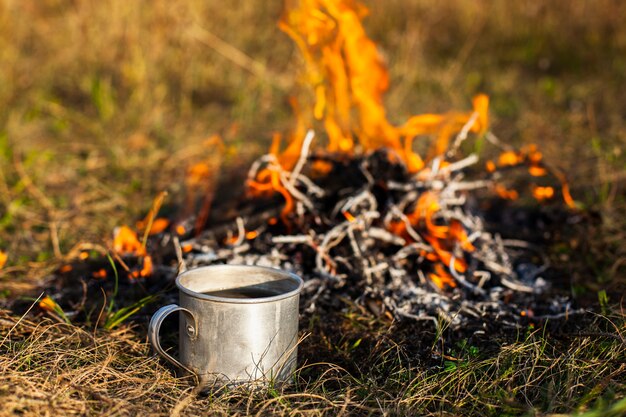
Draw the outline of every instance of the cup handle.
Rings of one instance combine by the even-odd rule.
[[[186,314],[188,318],[185,331],[192,341],[197,338],[197,333],[198,329],[197,322],[193,314],[188,310],[175,304],[170,304],[159,309],[152,317],[149,324],[148,333],[148,338],[154,350],[162,357],[175,366],[185,370],[191,374],[197,376],[196,373],[186,366],[170,355],[161,347],[159,335],[161,325],[167,316],[172,313],[177,311],[181,311]]]

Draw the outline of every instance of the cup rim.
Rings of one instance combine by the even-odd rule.
[[[277,301],[297,295],[303,290],[304,282],[300,276],[288,271],[276,268],[252,265],[228,264],[219,264],[199,267],[187,270],[179,274],[176,279],[175,283],[179,290],[189,296],[200,299],[217,302],[236,304],[257,304]],[[267,297],[251,298],[233,298],[208,295],[194,291],[186,287],[181,284],[181,279],[190,274],[195,273],[226,268],[230,268],[229,267],[254,270],[274,274],[279,274],[283,277],[294,281],[297,285],[296,289],[283,293]]]

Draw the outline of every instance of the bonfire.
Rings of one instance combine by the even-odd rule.
[[[484,217],[496,200],[534,199],[576,209],[563,174],[546,163],[539,148],[533,145],[515,150],[489,131],[488,97],[482,94],[473,98],[470,111],[415,115],[399,126],[390,123],[382,100],[390,79],[376,44],[367,37],[361,22],[368,9],[353,1],[308,0],[288,3],[278,26],[294,40],[304,60],[301,89],[307,93],[291,100],[296,115],[295,128],[287,135],[276,133],[269,152],[252,163],[235,210],[219,209],[233,204],[215,198],[216,183],[211,179],[217,167],[202,163],[189,167],[187,185],[191,196],[202,194],[202,206],[198,214],[181,219],[157,217],[166,193],[159,194],[146,218],[134,229],[124,225],[116,229],[109,263],[94,269],[88,288],[97,287],[115,275],[115,295],[120,274],[125,274],[130,284],[162,289],[186,268],[220,263],[265,265],[293,271],[305,279],[302,312],[308,315],[332,306],[340,296],[351,300],[378,316],[394,320],[433,322],[437,326],[480,329],[491,323],[520,329],[529,319],[558,318],[578,313],[566,298],[545,299],[550,283],[544,276],[550,265],[540,244],[512,238],[510,232],[491,227]],[[500,152],[497,159],[482,161],[476,153],[464,153],[465,143],[473,137],[486,141]],[[60,309],[53,299],[67,298],[67,284],[39,303],[40,307],[57,315]],[[506,186],[516,170],[527,178],[525,190]],[[143,298],[121,318],[138,312],[150,300]],[[221,153],[221,141],[216,135],[206,144]],[[59,272],[71,276],[73,266],[65,265]],[[78,315],[79,310],[63,314]],[[186,205],[195,205],[194,197]]]

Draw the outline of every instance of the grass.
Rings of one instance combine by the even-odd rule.
[[[138,338],[136,326],[128,326],[112,331],[95,331],[47,320],[30,321],[3,314],[0,321],[5,338],[0,346],[0,370],[4,382],[0,389],[5,414],[44,415],[48,413],[126,415],[154,415],[207,413],[223,415],[334,415],[344,413],[364,415],[385,413],[395,415],[527,415],[559,413],[573,410],[587,410],[587,415],[620,415],[624,410],[624,402],[617,396],[623,391],[624,357],[626,350],[623,316],[618,318],[620,329],[584,336],[546,337],[541,329],[530,330],[509,343],[493,342],[485,353],[465,346],[456,351],[454,367],[439,358],[425,356],[417,364],[406,343],[396,343],[392,338],[404,332],[376,324],[366,332],[351,330],[370,342],[343,344],[329,328],[304,340],[301,346],[302,356],[311,357],[312,350],[323,350],[318,355],[332,358],[333,362],[305,363],[297,372],[294,386],[284,388],[268,388],[251,392],[241,389],[218,389],[205,394],[193,389],[185,379],[177,379],[157,358],[150,355],[146,342]],[[591,328],[603,328],[609,318],[598,318]],[[319,338],[327,338],[328,344],[320,343]]]
[[[308,317],[301,327],[310,334],[301,347],[301,358],[308,358],[292,388],[198,394],[149,353],[143,323],[126,323],[109,330],[63,324],[32,316],[21,318],[3,310],[0,320],[0,414],[201,414],[303,414],[543,415],[581,412],[587,416],[624,414],[624,315],[622,309],[626,256],[624,211],[626,51],[625,4],[612,0],[553,1],[547,2],[394,0],[368,3],[373,12],[364,24],[387,58],[392,80],[386,104],[393,121],[399,124],[412,114],[468,108],[471,95],[482,90],[492,97],[493,132],[515,146],[538,142],[547,160],[561,168],[571,180],[574,197],[586,206],[588,216],[597,219],[582,236],[572,232],[557,251],[571,292],[581,304],[601,314],[561,329],[547,326],[487,341],[380,320],[349,305],[333,318]],[[223,176],[245,169],[248,161],[266,150],[273,130],[285,130],[293,123],[287,99],[299,65],[293,45],[275,26],[282,4],[245,1],[230,3],[194,0],[111,1],[86,4],[61,0],[0,2],[0,248],[10,256],[0,275],[0,303],[5,306],[19,297],[30,296],[46,282],[50,272],[72,257],[85,245],[105,245],[115,225],[132,224],[149,210],[154,196],[167,189],[170,215],[185,216],[185,170],[194,163],[215,157],[202,142],[216,132],[224,135]]]

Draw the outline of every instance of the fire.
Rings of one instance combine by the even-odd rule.
[[[295,209],[293,190],[285,179],[285,171],[298,170],[298,163],[304,148],[308,146],[305,135],[307,129],[317,122],[323,125],[328,141],[326,152],[349,156],[359,152],[370,152],[380,148],[390,149],[390,157],[404,164],[410,173],[427,175],[426,162],[447,152],[454,134],[465,135],[470,132],[482,134],[487,130],[489,98],[480,94],[473,99],[473,111],[415,115],[398,127],[389,121],[383,103],[383,96],[389,86],[389,75],[375,43],[367,37],[361,21],[369,11],[358,2],[350,0],[286,0],[284,13],[278,26],[293,39],[304,58],[306,66],[305,80],[313,94],[308,107],[291,100],[298,121],[285,149],[281,151],[281,135],[275,134],[267,167],[256,171],[247,182],[250,194],[256,196],[282,195],[284,202],[281,218],[288,225],[288,217]],[[423,255],[436,263],[434,272],[429,277],[440,288],[456,286],[453,277],[445,271],[444,266],[462,273],[468,268],[462,257],[456,258],[453,253],[475,250],[460,222],[439,222],[438,217],[440,209],[437,194],[428,192],[421,195],[410,213],[406,215],[408,224],[402,221],[391,221],[389,229],[409,242],[415,240],[407,228],[415,229],[431,246],[434,250]],[[432,135],[435,139],[427,155],[421,155],[413,150],[413,141],[417,136]],[[327,174],[331,168],[329,164],[317,161],[312,168],[321,174]],[[349,211],[342,211],[343,216],[350,222],[357,220]],[[447,161],[441,161],[440,168],[447,165]]]
[[[103,268],[100,269],[92,273],[92,276],[95,278],[104,279],[107,277],[107,273],[105,269]]]
[[[472,132],[485,132],[488,122],[488,98],[484,95],[477,96],[473,102],[474,110],[466,113],[426,114],[412,117],[403,126],[395,126],[388,120],[383,103],[383,96],[389,86],[389,75],[376,45],[366,34],[360,20],[368,14],[368,9],[356,1],[344,0],[287,0],[284,13],[278,26],[293,39],[306,61],[306,79],[314,92],[313,119],[323,122],[328,139],[327,152],[350,154],[356,150],[355,137],[365,152],[385,147],[394,150],[406,164],[410,172],[417,172],[424,167],[423,158],[412,150],[413,139],[419,135],[437,135],[430,157],[439,155],[446,151],[451,136],[461,130],[467,123]],[[297,135],[284,152],[276,155],[283,168],[290,169],[297,159],[303,135]]]
[[[39,307],[44,310],[52,312],[58,311],[60,308],[56,302],[50,297],[49,296],[45,296],[38,304]]]
[[[563,200],[567,206],[573,209],[577,207],[575,202],[571,196],[568,183],[565,177],[559,170],[547,167],[543,162],[543,155],[535,144],[531,144],[517,151],[506,151],[500,154],[496,163],[493,161],[487,161],[485,166],[488,173],[493,173],[499,168],[517,167],[523,165],[528,166],[528,173],[534,177],[543,177],[549,174],[553,175],[561,184],[561,192]],[[544,201],[553,198],[555,194],[554,188],[550,187],[533,186],[533,197],[539,201]],[[519,197],[518,191],[510,190],[498,183],[495,187],[495,191],[501,198],[514,200]]]
[[[346,219],[350,222],[353,222],[357,219],[348,211],[347,211],[342,212],[342,213]]]
[[[143,278],[147,277],[151,275],[153,271],[153,262],[151,256],[147,255],[143,257],[142,262],[142,266],[140,270],[135,270],[131,272],[130,276],[133,278],[137,278],[141,277]]]
[[[457,220],[452,220],[446,225],[437,224],[436,217],[440,209],[437,193],[432,192],[425,192],[419,198],[413,211],[406,215],[409,226],[413,227],[430,245],[435,253],[424,253],[423,256],[434,262],[441,262],[436,264],[448,266],[461,273],[465,272],[468,267],[463,259],[454,257],[453,253],[457,248],[466,252],[471,252],[475,250],[462,224]],[[393,233],[398,235],[410,242],[415,240],[407,230],[407,225],[403,222],[392,222],[389,229]],[[438,271],[437,278],[434,282],[444,282],[444,275]]]
[[[170,223],[169,219],[163,218],[157,218],[152,221],[152,225],[148,231],[148,235],[152,235],[164,232],[168,227]],[[137,222],[136,226],[138,230],[145,230],[148,226],[148,222],[143,220],[138,222]]]
[[[519,198],[519,194],[516,190],[512,189],[509,189],[504,186],[500,184],[496,184],[494,189],[496,193],[501,198],[507,200],[516,200]]]
[[[258,235],[259,234],[258,231],[254,230],[253,231],[249,231],[245,233],[245,238],[249,240],[251,240],[255,239]]]
[[[438,288],[443,289],[447,286],[452,288],[456,287],[456,283],[451,275],[445,270],[441,264],[435,264],[435,272],[428,275],[430,279]]]
[[[281,152],[282,135],[276,133],[269,153],[274,162],[247,181],[249,193],[253,196],[267,196],[279,193],[285,202],[281,215],[284,222],[295,209],[294,199],[281,174],[295,168],[305,143],[305,131],[315,123],[322,123],[328,140],[326,152],[349,156],[358,151],[368,152],[381,148],[387,148],[403,162],[411,173],[417,173],[425,167],[424,157],[413,150],[413,140],[419,135],[430,135],[436,138],[428,155],[429,159],[443,154],[448,148],[452,135],[462,132],[484,133],[487,129],[489,98],[482,94],[473,99],[473,110],[468,112],[450,112],[446,114],[425,114],[413,116],[401,126],[395,126],[389,121],[383,103],[383,96],[389,86],[389,75],[376,45],[366,34],[361,21],[369,12],[361,3],[349,0],[286,0],[284,13],[278,26],[294,40],[306,63],[304,79],[312,94],[312,103],[305,107],[292,98],[292,106],[296,115],[296,125],[285,148]],[[320,173],[329,173],[330,166],[319,161],[313,167]]]
[[[552,187],[546,186],[545,187],[541,186],[535,186],[532,191],[533,195],[536,199],[540,201],[553,198],[554,196],[554,190]]]
[[[114,233],[113,250],[120,255],[131,255],[136,256],[141,259],[141,269],[138,271],[130,271],[130,278],[146,277],[151,275],[153,271],[153,264],[151,256],[147,254],[145,247],[139,240],[137,234],[127,226],[117,227]],[[100,278],[104,278],[106,275],[106,270],[104,277],[98,276]]]
[[[403,163],[409,173],[419,180],[427,181],[451,163],[444,158],[455,153],[461,143],[470,132],[481,135],[487,133],[489,98],[481,93],[472,99],[472,110],[463,112],[452,111],[444,114],[422,114],[411,117],[403,124],[395,125],[388,118],[382,99],[389,86],[389,74],[375,43],[367,37],[361,21],[368,13],[367,8],[355,0],[285,0],[285,9],[278,26],[293,40],[304,59],[305,69],[303,80],[310,93],[308,100],[290,100],[296,116],[296,126],[288,137],[286,146],[281,150],[282,135],[275,134],[269,152],[258,167],[251,169],[247,184],[251,196],[281,195],[284,201],[280,217],[287,226],[298,205],[304,201],[295,185],[310,147],[307,130],[316,125],[322,125],[327,141],[325,152],[339,159],[384,148],[389,150],[389,158],[394,163]],[[408,242],[428,243],[430,250],[421,249],[421,255],[435,264],[428,278],[439,288],[456,287],[455,277],[469,270],[464,255],[477,250],[461,221],[449,217],[449,213],[440,206],[440,195],[434,190],[421,193],[412,204],[408,204],[398,216],[387,223],[387,230]],[[517,151],[509,150],[501,153],[495,160],[486,162],[485,168],[492,180],[492,188],[501,198],[516,200],[520,193],[497,182],[499,171],[525,165],[531,177],[541,177],[551,174],[560,181],[564,201],[571,207],[575,207],[567,182],[559,171],[545,165],[542,154],[534,144]],[[433,137],[430,150],[421,155],[414,150],[413,141],[419,136]],[[310,166],[315,175],[327,175],[334,165],[317,159]],[[554,188],[534,186],[532,195],[540,201],[553,198]],[[358,220],[349,210],[341,212],[349,223]],[[277,224],[277,218],[272,218],[269,225]],[[433,168],[425,166],[433,161]]]
[[[514,166],[519,164],[523,162],[523,157],[516,152],[512,151],[508,151],[501,154],[498,159],[498,166],[502,167],[509,166]]]
[[[278,25],[292,39],[304,58],[305,70],[303,79],[310,92],[309,101],[292,98],[291,103],[295,116],[295,127],[289,135],[275,133],[269,152],[261,166],[251,172],[247,184],[249,193],[254,196],[280,195],[285,202],[279,218],[289,227],[289,217],[304,206],[305,201],[296,185],[312,140],[307,132],[315,125],[323,126],[327,143],[325,151],[337,159],[387,148],[391,162],[403,164],[414,179],[428,181],[451,164],[442,157],[455,153],[459,142],[470,133],[481,135],[486,133],[489,122],[489,97],[483,94],[474,96],[470,110],[414,115],[401,124],[395,124],[388,118],[383,98],[389,87],[389,74],[376,45],[367,35],[361,22],[368,13],[367,8],[355,0],[285,0],[285,11]],[[473,270],[468,254],[481,249],[473,234],[468,236],[467,227],[444,207],[446,203],[437,190],[422,192],[399,210],[398,216],[385,224],[387,230],[408,244],[416,243],[418,255],[432,263],[427,266],[427,278],[440,289],[453,288],[459,283],[467,285],[473,276],[461,281],[460,275]],[[194,224],[171,223],[167,218],[156,218],[166,193],[159,193],[148,215],[136,225],[143,238],[128,226],[121,226],[114,231],[113,251],[118,255],[137,257],[140,265],[130,270],[118,259],[132,278],[149,277],[154,270],[153,261],[146,249],[148,236],[169,230],[181,237],[200,232],[206,223],[216,190],[216,180],[226,149],[221,137],[214,135],[203,142],[203,151],[194,156],[186,171],[185,183],[188,191],[187,209],[196,210],[198,197],[202,197],[202,205]],[[518,151],[507,150],[484,166],[490,177],[496,178],[497,171],[523,165],[534,178],[552,174],[560,181],[564,202],[574,207],[567,182],[560,172],[546,166],[536,146],[531,145]],[[229,235],[222,242],[228,245],[239,245],[245,240],[257,239],[264,229],[245,230],[242,225],[238,235]],[[489,182],[500,197],[513,200],[519,198],[518,192],[495,182]],[[540,201],[554,198],[555,188],[533,186],[532,195]],[[313,171],[321,176],[327,174],[335,167],[332,163],[319,159],[311,164]],[[432,137],[430,149],[422,154],[416,152],[413,145],[417,137]],[[359,225],[362,215],[342,209],[341,213],[350,225]],[[57,304],[47,296],[39,305],[51,311]],[[107,270],[101,269],[91,273],[94,278],[107,278]],[[184,241],[180,249],[184,253],[193,252],[194,246]],[[6,253],[0,251],[0,269],[6,261]],[[334,275],[336,270],[331,261],[325,258],[329,265],[328,271]],[[267,221],[271,227],[280,222],[276,216]],[[90,253],[82,251],[80,259],[86,259]],[[60,270],[69,272],[72,266],[66,265]]]
[[[452,220],[450,223],[450,236],[456,241],[458,241],[462,249],[468,252],[473,252],[475,249],[474,245],[471,243],[467,234],[460,221],[456,220]]]
[[[145,255],[145,249],[139,240],[136,233],[127,226],[121,226],[116,229],[114,233],[114,238],[113,247],[114,251],[121,255]]]

